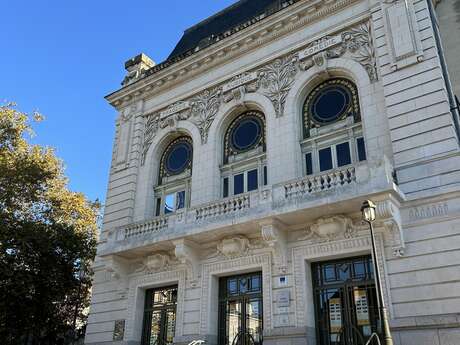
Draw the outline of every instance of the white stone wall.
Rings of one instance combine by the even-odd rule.
[[[264,277],[264,312],[265,344],[314,344],[315,338],[312,289],[309,279],[309,262],[370,253],[366,228],[356,225],[360,203],[368,197],[378,201],[381,208],[378,229],[380,263],[384,273],[385,298],[389,304],[396,345],[421,344],[451,345],[460,343],[460,209],[459,205],[460,159],[458,144],[425,0],[409,1],[408,13],[397,1],[343,1],[319,2],[316,7],[309,1],[300,1],[281,12],[144,80],[126,87],[107,98],[119,111],[101,240],[96,261],[92,303],[86,338],[86,344],[139,344],[144,292],[146,288],[178,283],[180,292],[176,337],[178,344],[205,337],[214,345],[216,334],[216,282],[219,276],[252,270],[261,270]],[[293,199],[284,196],[285,183],[303,178],[303,161],[299,143],[302,138],[301,111],[306,95],[317,82],[331,76],[342,76],[352,79],[358,87],[368,161],[356,167],[356,184]],[[221,103],[210,126],[206,143],[193,119],[177,120],[158,129],[147,146],[145,127],[151,116],[178,102],[192,99],[209,89],[211,93],[240,73],[258,70],[289,54],[295,54],[322,37],[339,34],[364,24],[371,28],[370,51],[375,53],[376,73],[374,77],[351,51],[296,72],[286,96],[283,114],[277,114],[275,106],[263,89],[242,94],[241,98]],[[200,223],[194,218],[197,207],[219,202],[221,193],[222,136],[231,119],[246,109],[260,109],[266,116],[268,185],[265,192],[250,194],[250,207],[229,215],[220,215]],[[158,178],[158,161],[169,140],[181,133],[193,138],[193,169],[190,211],[170,217],[167,226],[144,237],[124,239],[125,228],[132,223],[143,224],[154,216],[154,188]],[[354,220],[357,231],[351,240],[341,235],[326,243],[297,239],[318,217],[344,213]],[[209,255],[222,238],[244,233],[254,248],[237,258]],[[146,272],[141,261],[154,252],[168,258],[169,266]],[[261,220],[276,219],[286,223],[270,237],[261,227]],[[287,311],[277,309],[277,292],[288,289],[292,302]],[[124,341],[113,341],[116,320],[125,320]],[[391,176],[393,167],[397,173],[399,187],[393,184]],[[279,286],[279,276],[287,277],[287,285]],[[210,60],[205,64],[192,61],[205,60],[207,54]],[[218,50],[230,46],[222,56]]]

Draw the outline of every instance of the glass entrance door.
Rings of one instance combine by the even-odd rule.
[[[370,256],[320,263],[312,264],[313,279],[315,298],[315,306],[317,325],[317,334],[320,345],[364,345],[372,333],[378,331],[378,312],[376,292],[374,281],[372,260]]]
[[[261,273],[255,273],[229,277],[221,278],[219,284],[219,345],[262,345],[262,331],[263,327],[262,306],[262,278]]]
[[[142,345],[166,345],[173,344],[173,340],[175,332],[176,311],[177,297],[177,286],[172,287],[148,290],[146,292],[146,298],[144,314]]]

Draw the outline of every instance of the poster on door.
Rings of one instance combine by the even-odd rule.
[[[368,304],[367,295],[365,290],[354,290],[355,307],[356,311],[356,315],[358,326],[366,326],[370,324],[369,317],[369,311]]]
[[[333,333],[338,333],[341,331],[342,325],[342,310],[341,299],[339,298],[331,298],[329,301],[329,306],[330,328],[330,332]]]

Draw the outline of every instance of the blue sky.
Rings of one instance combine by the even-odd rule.
[[[20,110],[27,112],[37,110],[44,114],[46,120],[34,126],[37,135],[34,142],[55,148],[58,156],[64,160],[71,189],[85,193],[91,199],[105,199],[114,130],[115,111],[102,97],[119,88],[124,75],[124,62],[142,51],[158,63],[164,60],[172,50],[185,29],[237,1],[233,0],[139,0],[135,1],[107,0],[0,0],[2,15],[0,22],[0,39],[2,51],[0,55],[0,100],[16,101]]]

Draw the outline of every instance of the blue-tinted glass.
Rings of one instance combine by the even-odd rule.
[[[229,180],[228,178],[224,178],[223,183],[223,196],[224,198],[228,197],[229,193]]]
[[[244,193],[244,174],[239,174],[234,176],[234,195]]]
[[[249,289],[248,284],[248,278],[246,277],[239,279],[239,292],[242,293],[246,293],[248,290]]]
[[[231,294],[237,294],[237,279],[232,279],[228,280],[228,293]]]
[[[191,156],[191,149],[189,145],[184,143],[179,143],[172,148],[169,153],[166,160],[166,166],[167,170],[171,173],[179,173],[183,171],[187,166],[190,160]]]
[[[324,280],[327,281],[332,281],[336,280],[336,276],[335,265],[325,265],[323,268]]]
[[[263,170],[264,174],[264,185],[267,185],[268,183],[268,177],[267,166],[264,166]]]
[[[247,180],[248,186],[248,191],[257,190],[258,188],[258,170],[256,169],[254,170],[252,170],[247,173],[247,177],[248,181]]]
[[[312,106],[312,113],[314,120],[324,123],[330,122],[335,120],[342,116],[348,107],[350,100],[347,90],[341,87],[337,86],[330,86],[332,87],[327,87],[320,92],[318,94],[314,100]]]
[[[357,139],[357,143],[358,159],[360,161],[364,161],[367,159],[365,146],[364,137],[363,139],[362,137]]]
[[[164,213],[167,214],[174,212],[175,202],[175,194],[170,194],[165,197],[164,208]]]
[[[232,143],[235,148],[239,150],[246,150],[252,148],[258,141],[261,135],[261,127],[258,121],[250,118],[251,119],[245,119],[240,122],[232,132]]]
[[[312,154],[311,153],[307,153],[305,157],[306,161],[306,174],[309,175],[313,174],[312,156]]]
[[[333,168],[331,147],[320,150],[319,151],[319,156],[320,166],[320,170],[323,171],[329,170]]]
[[[181,191],[177,193],[176,198],[176,209],[181,209],[185,207],[185,191]]]
[[[260,276],[256,275],[258,276],[252,276],[251,281],[251,289],[253,292],[258,291],[261,289],[261,285]]]
[[[346,143],[339,144],[336,146],[337,160],[337,164],[339,167],[351,164],[351,158],[350,147],[348,142],[344,142]]]

